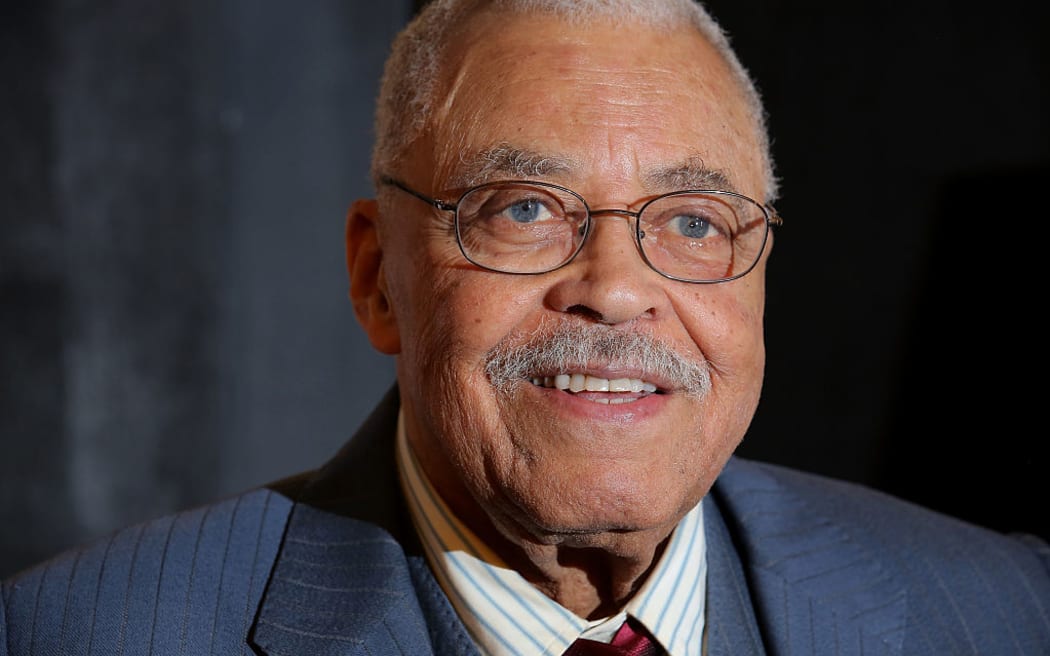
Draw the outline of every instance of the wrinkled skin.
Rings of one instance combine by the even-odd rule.
[[[581,254],[570,265],[543,275],[519,276],[485,272],[464,260],[449,229],[450,217],[399,191],[383,188],[378,199],[357,201],[348,217],[347,248],[354,308],[374,347],[396,357],[408,438],[429,477],[459,517],[537,587],[582,617],[603,615],[621,605],[638,587],[677,521],[704,496],[742,437],[758,404],[764,361],[762,327],[766,252],[754,271],[735,282],[701,285],[670,281],[650,269],[639,256],[628,219],[601,217]],[[654,184],[653,172],[699,163],[726,176],[735,190],[763,201],[761,154],[740,92],[716,51],[691,30],[671,31],[592,24],[581,30],[550,19],[505,20],[482,16],[471,21],[446,67],[434,121],[400,170],[390,172],[422,192],[453,202],[478,172],[470,167],[478,154],[503,144],[567,161],[542,178],[578,191],[593,207],[636,209],[645,199],[673,189]],[[501,341],[519,342],[533,331],[561,323],[647,333],[711,370],[711,391],[703,400],[670,387],[631,403],[608,405],[593,402],[596,396],[539,388],[524,379],[507,394],[496,393],[484,374],[486,352]],[[608,373],[622,363],[590,363],[594,374]],[[494,173],[483,179],[515,177]]]

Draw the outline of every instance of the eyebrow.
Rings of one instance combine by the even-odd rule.
[[[469,187],[502,177],[525,178],[543,178],[568,174],[578,167],[578,164],[569,158],[557,155],[541,153],[507,144],[500,144],[494,147],[483,150],[470,159],[463,161],[464,167],[452,178],[451,183],[459,187]]]
[[[724,170],[708,168],[699,157],[693,157],[677,165],[657,169],[647,174],[644,181],[648,188],[662,190],[685,190],[689,189],[698,190],[737,191]]]
[[[478,152],[473,158],[462,160],[463,167],[450,181],[454,187],[466,188],[504,177],[542,179],[553,177],[573,177],[580,167],[579,163],[565,156],[534,151],[504,143]],[[662,191],[674,191],[691,189],[702,190],[736,191],[725,171],[708,168],[699,157],[694,156],[674,165],[658,168],[646,174],[643,181],[647,189]]]

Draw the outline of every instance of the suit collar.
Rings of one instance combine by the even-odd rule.
[[[259,607],[249,641],[262,654],[303,653],[333,655],[368,653],[440,654],[473,654],[477,653],[425,563],[407,513],[397,479],[393,446],[394,426],[399,403],[396,388],[387,395],[342,451],[305,483],[299,491],[271,576]]]
[[[406,557],[399,544],[388,534],[371,524],[340,516],[303,504],[296,504],[275,566],[262,601],[251,638],[266,654],[351,654],[389,651],[394,641],[405,646],[403,653],[430,653],[430,640],[414,590]]]
[[[706,643],[708,656],[731,656],[735,654],[744,654],[759,656],[766,653],[754,611],[747,580],[731,536],[718,506],[710,493],[703,501],[704,507],[705,537],[707,544],[707,562]]]
[[[751,591],[757,622],[770,653],[852,654],[857,653],[900,654],[905,631],[907,604],[906,586],[884,569],[874,540],[860,533],[862,522],[836,515],[836,499],[828,499],[829,488],[811,475],[735,458],[725,468],[709,496],[719,508],[730,543],[728,555],[738,554],[747,588]],[[735,575],[724,591],[740,594],[740,581]],[[849,522],[854,528],[843,528]]]

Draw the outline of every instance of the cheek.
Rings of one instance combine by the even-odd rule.
[[[478,270],[465,261],[453,242],[450,248],[435,248],[428,252],[417,252],[409,265],[400,268],[390,286],[396,290],[393,300],[401,334],[403,363],[423,378],[451,382],[449,377],[474,385],[482,384],[484,355],[502,339],[528,322],[535,313],[538,294],[534,285],[524,286],[520,278]]]
[[[440,485],[449,496],[462,487],[473,496],[491,497],[493,482],[489,479],[492,467],[505,467],[513,458],[513,443],[497,396],[493,394],[484,371],[486,353],[502,339],[532,321],[535,293],[514,288],[518,278],[456,267],[443,267],[421,264],[419,269],[428,271],[405,297],[403,308],[411,314],[411,328],[403,339],[397,366],[404,400],[409,401],[417,420],[415,448],[422,459],[434,464],[427,467],[431,477],[441,477],[454,470],[459,480],[442,480]]]
[[[745,284],[744,280],[712,287],[698,289],[689,296],[688,308],[679,310],[691,339],[711,366],[713,383],[741,387],[760,386],[765,357],[763,334],[763,310],[761,277],[752,273],[757,282]]]
[[[697,446],[701,451],[695,456],[706,464],[714,476],[744,436],[759,402],[764,372],[765,358],[761,282],[746,289],[732,289],[729,283],[716,291],[701,289],[691,296],[690,310],[681,314],[689,335],[710,366],[712,388],[703,415],[703,424],[718,429],[707,433],[709,441]]]

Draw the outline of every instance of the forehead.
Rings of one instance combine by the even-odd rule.
[[[430,127],[430,164],[434,184],[446,187],[481,182],[486,175],[500,176],[499,166],[492,170],[490,153],[510,150],[530,153],[530,162],[540,161],[536,177],[550,177],[566,184],[575,184],[598,175],[615,183],[642,183],[661,178],[655,173],[683,167],[717,170],[739,190],[756,192],[760,158],[753,122],[741,91],[721,56],[692,27],[657,29],[642,25],[619,25],[603,20],[574,25],[550,16],[499,16],[491,14],[472,19],[461,31],[445,63]]]

